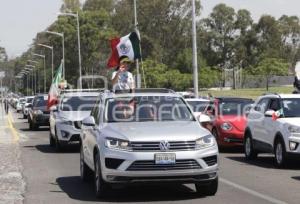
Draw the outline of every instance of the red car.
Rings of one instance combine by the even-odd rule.
[[[254,102],[252,99],[244,98],[219,97],[210,102],[205,111],[205,114],[211,116],[213,123],[212,134],[215,136],[219,146],[227,147],[230,146],[243,145],[244,130],[246,126],[246,113],[251,107]]]

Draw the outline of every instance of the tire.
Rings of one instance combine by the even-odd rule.
[[[55,145],[55,141],[50,131],[49,138],[49,145],[52,147],[56,146]]]
[[[100,157],[99,153],[96,153],[94,160],[95,170],[94,175],[95,193],[95,194],[97,198],[101,198],[105,197],[109,188],[108,184],[103,180],[101,170]]]
[[[285,147],[285,145],[282,139],[277,139],[275,143],[274,149],[275,157],[275,166],[279,168],[284,168],[286,166],[287,160],[287,155]]]
[[[23,119],[27,119],[27,117],[24,113],[23,115]]]
[[[86,182],[91,180],[93,175],[93,174],[92,170],[88,167],[84,161],[84,157],[83,148],[81,144],[80,149],[80,176],[82,181]]]
[[[55,137],[54,135],[55,140],[54,138],[55,144],[55,148],[56,152],[60,152],[64,149],[63,148],[59,140],[58,139],[57,135],[57,131],[55,127]]]
[[[212,180],[210,184],[206,185],[201,185],[201,183],[196,183],[195,185],[197,194],[201,197],[206,196],[213,196],[217,193],[218,189],[218,177],[217,177],[213,180]]]
[[[244,148],[245,158],[248,160],[252,160],[256,159],[258,154],[254,148],[253,141],[250,133],[248,131],[245,135],[244,142]]]
[[[29,120],[29,129],[32,130],[34,129],[33,126],[32,122],[33,121]]]

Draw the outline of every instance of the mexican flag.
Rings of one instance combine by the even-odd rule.
[[[133,61],[141,58],[140,43],[140,41],[139,36],[137,32],[133,32],[121,38],[115,38],[110,41],[111,45],[111,49],[112,51],[110,59],[108,61],[107,66],[110,68],[115,67],[119,65],[119,58],[122,56],[126,56],[131,60]]]
[[[59,86],[62,80],[62,63],[61,63],[56,73],[54,78],[53,79],[48,95],[47,107],[48,109],[49,110],[51,106],[55,105],[57,103],[57,99],[60,92],[60,90]]]

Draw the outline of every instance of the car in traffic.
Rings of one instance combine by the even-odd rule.
[[[49,126],[49,120],[50,112],[47,108],[48,95],[46,94],[38,94],[38,95],[34,97],[32,104],[32,105],[27,106],[30,108],[29,111],[28,117],[29,129],[31,130],[35,130],[39,129],[40,126]]]
[[[199,117],[200,114],[205,111],[206,108],[209,104],[210,100],[203,98],[186,98],[185,100],[192,109],[196,117]]]
[[[19,98],[17,102],[16,103],[16,110],[18,113],[22,111],[23,106],[26,102],[26,99],[24,98]]]
[[[246,126],[247,118],[246,113],[251,107],[254,102],[252,99],[245,98],[231,97],[218,97],[212,100],[205,110],[204,113],[212,118],[212,133],[215,137],[220,147],[241,146],[243,145],[244,131]]]
[[[248,115],[248,122],[244,135],[244,147],[246,159],[251,160],[255,159],[259,153],[273,153],[275,156],[275,165],[278,167],[284,167],[291,158],[296,157],[300,158],[300,94],[268,94],[258,98]]]
[[[96,197],[104,197],[112,185],[125,185],[145,183],[179,183],[183,184],[188,183],[195,184],[197,194],[200,196],[213,196],[217,192],[218,186],[218,148],[215,139],[208,130],[203,128],[192,113],[192,111],[181,96],[172,91],[165,89],[136,89],[134,93],[120,93],[118,94],[107,91],[101,93],[89,117],[85,118],[82,123],[80,161],[80,170],[82,180],[86,181],[93,176],[95,185]]]
[[[27,118],[29,111],[29,107],[32,106],[32,103],[34,96],[28,96],[26,97],[25,98],[25,102],[22,107],[23,118],[26,119],[27,119]]]
[[[99,92],[94,91],[94,92],[82,90],[67,90],[60,95],[57,105],[51,108],[50,117],[50,133],[49,138],[50,146],[55,147],[57,151],[61,150],[67,145],[71,143],[80,142],[81,122],[84,118],[90,115],[91,110],[93,107],[99,94]]]

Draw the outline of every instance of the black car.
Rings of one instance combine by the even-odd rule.
[[[30,130],[36,130],[41,126],[49,126],[49,121],[50,113],[48,109],[47,111],[47,107],[48,95],[44,94],[40,94],[40,95],[35,96],[32,103],[32,107],[29,110],[28,121]]]

